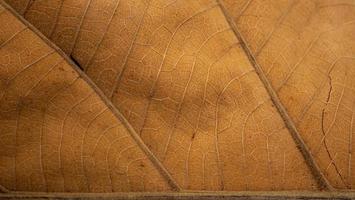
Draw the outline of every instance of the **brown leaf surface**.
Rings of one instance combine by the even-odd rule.
[[[8,189],[16,191],[51,191],[105,192],[128,191],[166,191],[171,189],[168,183],[141,149],[141,143],[137,142],[107,104],[87,81],[87,77],[82,77],[56,50],[49,46],[29,28],[18,20],[13,14],[0,5],[0,144],[0,183]]]
[[[198,190],[308,190],[317,188],[316,177],[312,176],[308,166],[313,167],[307,156],[305,161],[295,144],[279,113],[238,40],[216,1],[212,0],[105,0],[37,0],[6,0],[20,13],[75,61],[124,115],[154,154],[159,159],[182,188]],[[351,149],[352,114],[348,112],[354,107],[351,82],[351,62],[352,46],[350,33],[354,32],[351,25],[352,7],[347,2],[329,6],[326,1],[259,1],[225,0],[226,6],[234,17],[238,27],[274,87],[293,119],[301,112],[305,117],[294,121],[326,176],[338,187],[334,171],[338,163],[351,162],[351,152],[343,159],[344,147]],[[334,71],[322,68],[329,60],[340,66]],[[328,76],[338,83],[331,86],[333,93],[329,93]],[[298,72],[293,72],[291,63],[286,70],[284,62],[293,62]],[[75,131],[82,137],[89,137],[84,129]],[[344,138],[331,139],[339,130]],[[346,66],[338,60],[337,54],[344,56]],[[90,154],[82,155],[78,159],[93,159]],[[316,127],[324,123],[325,135]],[[317,34],[323,39],[312,43]],[[348,120],[338,120],[342,108],[341,115]],[[314,148],[318,148],[320,153],[314,154]],[[341,98],[346,105],[339,106]],[[38,134],[38,130],[31,130],[32,134]],[[345,134],[348,142],[344,146]],[[336,152],[324,151],[332,148]],[[291,21],[282,25],[285,19]],[[324,35],[320,32],[330,29]],[[347,166],[348,174],[352,168]],[[98,169],[94,173],[103,173]],[[333,49],[326,48],[331,44]],[[324,93],[328,94],[324,100]],[[113,124],[105,120],[108,125]]]
[[[6,0],[12,5],[42,32],[60,47],[85,70],[88,75],[102,90],[122,112],[147,145],[162,162],[178,183],[185,189],[210,190],[277,190],[316,189],[316,182],[291,136],[263,85],[215,0],[178,0],[174,1],[158,0],[147,1],[139,0],[78,0],[56,1],[50,0],[18,2],[17,0]]]
[[[355,140],[354,134],[355,100],[355,1],[351,0],[267,0],[223,0],[225,5],[259,65],[260,65],[292,119],[322,171],[334,187],[342,189],[355,189],[355,160],[351,157],[355,152],[354,148]]]

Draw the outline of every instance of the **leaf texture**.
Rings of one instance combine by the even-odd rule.
[[[52,47],[44,41],[10,12],[0,5],[0,144],[0,184],[10,190],[17,191],[24,191],[61,192],[65,191],[76,192],[156,191],[168,191],[172,189],[165,178],[141,148],[141,143],[137,142],[117,116],[88,81],[86,76],[80,75],[76,69]]]
[[[345,0],[320,1],[292,0],[268,1],[254,0],[222,0],[247,44],[256,61],[260,65],[276,92],[280,100],[285,107],[323,173],[335,188],[344,189],[355,189],[355,161],[352,156],[355,152],[353,146],[355,142],[354,132],[355,102],[355,70],[354,66],[355,60],[355,0]]]
[[[12,5],[31,23],[66,52],[71,58],[77,62],[113,103],[124,115],[145,143],[163,164],[181,187],[185,189],[205,190],[310,190],[318,188],[316,179],[311,172],[268,94],[216,1],[212,0],[177,0],[173,1],[159,0],[146,1],[142,0],[104,0],[58,1],[48,0],[19,2],[15,0],[6,0]]]

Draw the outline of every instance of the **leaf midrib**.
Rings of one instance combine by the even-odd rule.
[[[241,45],[251,64],[254,68],[260,80],[263,84],[269,95],[272,101],[290,133],[297,147],[300,151],[308,167],[318,183],[318,187],[322,190],[334,190],[334,189],[320,169],[319,165],[317,163],[313,157],[309,149],[304,141],[301,136],[294,123],[283,104],[281,102],[276,92],[269,81],[246,42],[239,30],[232,17],[228,13],[222,1],[220,0],[216,0],[218,3],[229,25],[238,39]]]

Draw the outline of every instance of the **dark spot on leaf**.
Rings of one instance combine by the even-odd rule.
[[[82,70],[84,70],[77,60],[71,55],[70,56],[70,57],[75,64]]]

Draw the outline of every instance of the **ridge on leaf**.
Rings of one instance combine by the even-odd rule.
[[[144,150],[141,143],[135,139],[104,99],[90,82],[86,76],[82,74],[64,57],[60,51],[49,45],[29,27],[18,19],[7,9],[0,5],[0,143],[0,184],[12,191],[71,192],[108,192],[149,191],[168,191],[173,189],[165,174],[151,161],[151,157]]]
[[[256,61],[261,67],[270,82],[306,144],[322,172],[333,186],[338,189],[355,189],[355,160],[353,159],[355,139],[354,135],[355,105],[355,70],[354,66],[355,50],[355,4],[353,0],[334,0],[330,1],[316,0],[257,1],[241,0],[223,0],[224,4],[246,42]]]

